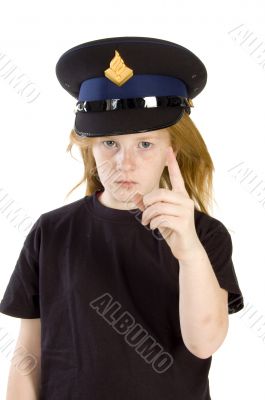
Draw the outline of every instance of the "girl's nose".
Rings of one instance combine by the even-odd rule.
[[[122,149],[117,156],[117,164],[119,167],[123,167],[123,168],[127,166],[130,167],[134,165],[135,159],[135,155],[133,151],[134,150],[128,149]]]

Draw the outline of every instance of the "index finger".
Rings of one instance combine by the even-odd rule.
[[[175,191],[183,191],[187,193],[186,190],[184,180],[181,173],[176,157],[173,151],[172,146],[171,146],[167,148],[167,162],[170,180],[172,186],[172,190]]]

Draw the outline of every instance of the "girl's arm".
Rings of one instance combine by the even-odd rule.
[[[208,358],[221,346],[227,334],[229,325],[228,312],[228,293],[226,289],[221,288],[216,277],[205,249],[201,245],[199,249],[193,253],[189,260],[180,260],[179,279],[179,286],[180,290],[179,299],[179,309],[181,330],[184,343],[189,350],[199,358]]]
[[[35,318],[33,319],[21,319],[20,331],[12,359],[10,368],[7,387],[6,400],[38,400],[39,396],[40,380],[40,367],[41,347],[40,343],[41,331],[41,318]]]

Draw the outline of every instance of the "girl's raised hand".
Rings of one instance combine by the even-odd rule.
[[[153,230],[157,228],[170,247],[173,254],[178,260],[189,258],[193,251],[197,248],[202,246],[197,234],[195,227],[194,214],[194,202],[187,193],[182,175],[171,145],[167,150],[167,162],[172,189],[160,188],[154,190],[143,196],[138,193],[132,198],[137,201],[138,207],[143,211],[142,216],[142,224],[147,226],[150,222],[150,228]]]

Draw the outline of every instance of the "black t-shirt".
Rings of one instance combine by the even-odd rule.
[[[129,210],[119,210],[104,206],[99,200],[97,191],[74,202],[42,214],[35,222],[27,236],[0,305],[0,312],[14,317],[25,318],[41,318],[41,400],[136,400],[141,399],[164,400],[211,400],[208,377],[212,357],[202,359],[194,355],[186,348],[182,339],[179,320],[179,263],[157,229],[153,230],[141,224],[142,213],[139,209]],[[232,244],[229,232],[220,221],[195,209],[195,224],[197,233],[209,257],[220,286],[229,291],[228,308],[229,314],[237,312],[244,307],[243,298],[236,276],[232,260]]]

